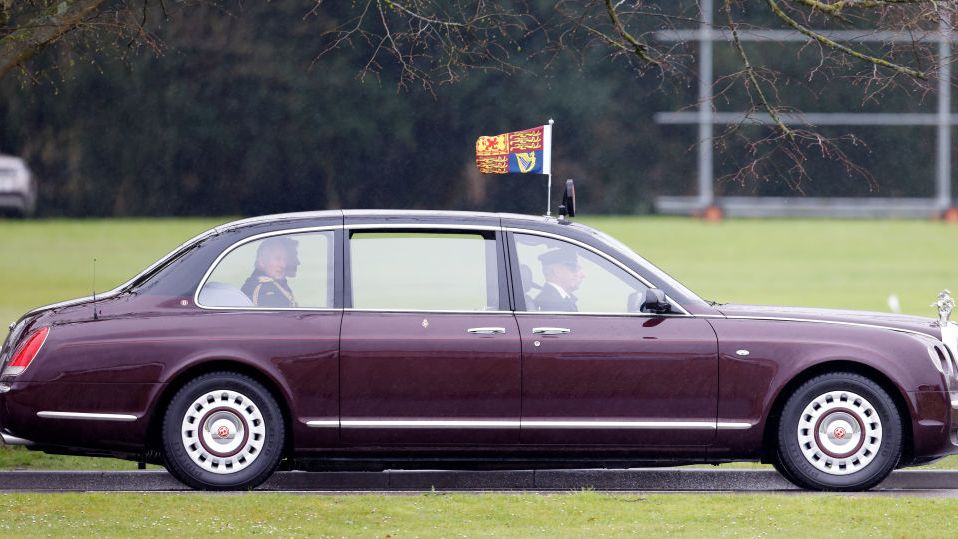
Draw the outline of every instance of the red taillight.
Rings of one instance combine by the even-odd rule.
[[[44,343],[49,331],[49,327],[44,327],[35,331],[27,337],[23,344],[16,349],[10,362],[1,375],[14,376],[21,374],[31,363]]]

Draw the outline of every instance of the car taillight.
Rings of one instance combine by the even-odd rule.
[[[23,343],[15,351],[10,362],[1,374],[4,376],[16,376],[22,373],[31,363],[34,359],[44,343],[49,331],[49,327],[44,327],[35,331],[27,337]]]

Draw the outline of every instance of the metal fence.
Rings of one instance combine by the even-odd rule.
[[[815,31],[835,41],[854,42],[938,42],[939,73],[937,111],[933,113],[894,113],[812,112],[800,114],[781,114],[787,125],[842,126],[936,126],[936,157],[935,196],[931,198],[823,197],[776,197],[742,196],[715,197],[713,126],[735,124],[768,124],[772,121],[767,113],[715,112],[713,105],[714,63],[713,42],[731,42],[731,31],[715,28],[713,24],[714,9],[713,0],[700,0],[702,18],[698,29],[675,30],[657,32],[654,37],[660,41],[698,42],[698,110],[693,112],[660,112],[654,116],[658,124],[698,125],[697,180],[698,195],[694,196],[662,196],[655,199],[657,212],[669,214],[702,214],[715,207],[729,216],[746,216],[935,217],[952,208],[952,162],[951,153],[952,127],[958,124],[958,114],[951,113],[951,48],[958,38],[948,21],[942,20],[938,31],[915,34],[880,31]],[[808,42],[807,36],[792,30],[739,31],[739,40],[753,42]]]

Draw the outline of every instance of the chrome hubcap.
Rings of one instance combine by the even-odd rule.
[[[876,456],[882,442],[882,424],[877,412],[869,402],[859,395],[846,391],[831,391],[815,398],[804,408],[798,425],[797,436],[800,447],[807,461],[819,470],[832,475],[847,475],[865,468]]]
[[[228,390],[217,390],[202,395],[189,406],[182,422],[181,431],[183,445],[193,462],[209,472],[220,474],[234,473],[246,468],[257,458],[263,447],[266,436],[265,422],[259,409],[251,399],[237,392]]]

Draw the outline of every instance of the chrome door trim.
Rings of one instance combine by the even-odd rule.
[[[709,429],[714,430],[741,430],[753,428],[752,423],[742,422],[691,421],[635,421],[601,420],[572,421],[560,420],[492,420],[448,419],[406,420],[364,420],[346,419],[341,421],[329,420],[303,420],[309,427],[320,428],[330,427],[355,428],[449,428],[453,429],[470,428],[474,429],[491,428],[573,429],[672,429],[695,430]]]
[[[54,419],[96,420],[97,421],[109,421],[126,422],[135,421],[138,419],[136,415],[122,414],[92,413],[66,412],[57,411],[39,411],[36,415],[41,418]]]
[[[207,270],[193,294],[193,304],[197,307],[205,310],[222,311],[342,311],[342,309],[328,307],[324,308],[320,307],[313,308],[299,307],[276,308],[251,306],[233,307],[211,307],[200,304],[199,299],[200,292],[221,261],[230,253],[245,244],[265,238],[275,236],[298,234],[316,232],[327,232],[342,229],[343,225],[334,225],[288,229],[267,232],[248,237],[240,240],[231,245],[216,257],[213,262]]]
[[[466,428],[474,429],[495,428],[520,428],[520,422],[516,420],[340,420],[341,427],[352,428]]]
[[[302,420],[308,427],[317,428],[336,428],[340,427],[340,423],[338,419],[332,420]]]

